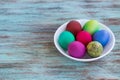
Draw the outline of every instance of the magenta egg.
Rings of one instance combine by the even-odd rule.
[[[83,45],[82,43],[78,41],[73,41],[75,42],[70,43],[68,47],[68,54],[73,57],[76,58],[80,58],[84,57],[86,50],[85,45],[84,47],[84,43]]]

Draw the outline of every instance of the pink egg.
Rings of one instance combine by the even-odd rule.
[[[76,37],[76,40],[82,42],[86,47],[88,43],[92,41],[92,37],[90,33],[86,31],[82,31],[78,33]]]
[[[85,46],[80,42],[79,41],[75,41],[71,43],[70,43],[68,47],[68,54],[73,57],[76,58],[80,58],[84,57],[86,50]]]

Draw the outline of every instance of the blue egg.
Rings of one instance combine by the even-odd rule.
[[[108,43],[110,39],[110,35],[109,32],[108,32],[105,30],[99,30],[101,31],[97,31],[93,36],[93,40],[96,41],[100,42],[101,43],[103,47]]]

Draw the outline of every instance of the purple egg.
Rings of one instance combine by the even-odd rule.
[[[84,57],[86,50],[85,46],[80,42],[76,41],[75,41],[71,43],[70,43],[68,47],[68,54],[73,57],[76,58],[80,58]]]

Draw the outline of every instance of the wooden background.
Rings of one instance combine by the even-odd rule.
[[[120,0],[0,0],[0,80],[120,80]],[[57,50],[54,45],[53,40],[54,33],[59,26],[70,19],[95,19],[107,25],[114,32],[116,40],[116,43],[114,48],[110,54],[103,58],[99,60],[94,62],[84,63],[74,61],[67,58],[60,54]]]

